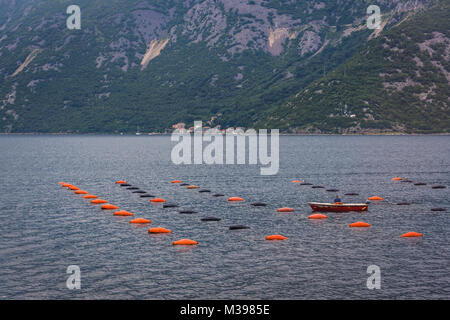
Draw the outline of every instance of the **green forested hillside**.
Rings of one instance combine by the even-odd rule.
[[[306,1],[170,0],[121,0],[78,1],[82,15],[82,30],[67,30],[66,25],[66,8],[73,3],[68,0],[0,0],[0,132],[107,132],[164,131],[180,121],[191,125],[194,120],[207,120],[217,116],[212,125],[279,128],[288,131],[320,131],[365,130],[369,128],[394,128],[401,131],[447,131],[448,85],[444,80],[448,64],[448,22],[442,9],[429,9],[436,1],[426,0],[397,0],[381,2],[384,30],[368,30],[365,25],[367,1]],[[415,46],[433,38],[433,31],[440,33],[430,42],[433,58]],[[411,63],[417,57],[424,66],[412,75]],[[429,19],[432,14],[439,14],[438,19]],[[403,27],[409,35],[402,39]],[[437,1],[443,7],[449,1]]]
[[[358,53],[324,77],[315,81],[282,106],[270,111],[260,123],[261,127],[268,124],[294,132],[354,132],[383,130],[390,131],[431,133],[432,132],[450,132],[450,5],[450,1],[441,1],[438,5],[398,24],[378,38],[372,40]]]

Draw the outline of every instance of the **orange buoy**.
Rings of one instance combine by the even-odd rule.
[[[301,183],[304,181],[298,180],[293,180],[292,183]]]
[[[133,216],[134,214],[130,212],[122,210],[123,211],[118,211],[114,212],[114,215],[117,216]]]
[[[90,194],[82,196],[82,198],[89,199],[95,199],[99,197],[95,195],[88,195]]]
[[[277,212],[294,212],[294,209],[293,208],[285,207],[283,208],[281,208],[277,209]]]
[[[128,182],[121,180],[114,182],[117,184],[124,184]]]
[[[232,197],[228,198],[228,201],[244,201],[244,199],[240,197]]]
[[[157,203],[165,202],[167,201],[161,198],[153,198],[155,199],[151,199],[150,202]]]
[[[108,201],[101,199],[95,199],[91,201],[91,203],[96,204],[101,204],[108,203]]]
[[[400,177],[395,177],[391,179],[393,180],[391,181],[399,181],[404,180]]]
[[[284,240],[288,238],[281,235],[269,235],[271,236],[267,236],[266,239],[267,240]]]
[[[403,233],[402,237],[422,237],[423,235],[423,234],[415,232],[409,232],[404,234]]]
[[[179,180],[174,180],[170,182],[173,184],[177,183],[181,183],[181,181]]]
[[[78,194],[89,194],[89,192],[82,190],[77,190],[73,193]]]
[[[71,184],[68,188],[68,189],[73,190],[81,190],[79,188],[72,185]]]
[[[143,224],[146,223],[151,223],[151,221],[147,219],[142,218],[139,218],[131,220],[128,222],[133,223]]]
[[[371,196],[373,197],[369,197],[368,200],[383,200],[383,198],[378,196]]]
[[[61,185],[68,184],[66,182],[59,182],[57,183]]]
[[[198,189],[199,187],[195,185],[190,185],[186,188],[189,189]]]
[[[198,242],[193,240],[187,239],[180,239],[182,240],[175,241],[174,240],[173,245],[197,245],[198,243]]]
[[[73,185],[65,183],[60,186],[65,187],[67,188]]]
[[[112,210],[119,209],[119,207],[111,204],[106,204],[104,205],[103,206],[102,204],[101,209],[106,210]]]
[[[157,228],[152,228],[148,229],[148,232],[151,233],[171,233],[172,231],[168,229],[160,227],[155,227]]]
[[[371,225],[367,223],[358,221],[358,222],[353,223],[349,224],[349,227],[370,227]]]
[[[325,215],[321,214],[313,214],[309,216],[308,215],[308,219],[324,219],[329,218]]]

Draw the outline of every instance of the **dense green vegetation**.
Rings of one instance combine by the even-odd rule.
[[[292,131],[318,130],[327,132],[358,131],[371,129],[416,132],[447,132],[449,127],[448,96],[448,82],[435,64],[436,58],[446,70],[450,70],[445,43],[433,44],[433,58],[419,49],[418,44],[433,36],[431,31],[438,31],[449,37],[448,1],[440,1],[438,7],[420,14],[390,29],[367,43],[371,30],[363,29],[345,37],[340,36],[365,9],[367,3],[347,1],[340,5],[333,1],[322,1],[326,6],[308,13],[305,1],[264,1],[263,6],[277,10],[277,14],[288,14],[305,22],[315,21],[326,15],[334,25],[317,31],[319,36],[330,41],[321,52],[299,55],[298,39],[286,40],[282,54],[275,57],[251,42],[247,49],[233,55],[228,52],[230,36],[220,38],[213,48],[204,41],[194,42],[183,30],[184,16],[190,8],[175,0],[123,1],[77,1],[82,8],[82,30],[65,29],[66,9],[71,0],[42,1],[32,5],[26,0],[21,0],[12,10],[0,10],[0,27],[10,19],[5,29],[0,32],[0,96],[0,132],[135,132],[138,127],[142,132],[163,131],[180,121],[191,125],[194,120],[209,120],[213,115],[221,114],[214,123],[224,126],[266,127]],[[163,30],[156,31],[159,38],[165,38],[170,32],[173,39],[155,59],[142,71],[139,64],[148,44],[144,40],[134,13],[149,2],[154,12],[152,19],[171,16]],[[237,32],[258,19],[254,15],[227,11],[221,6],[228,22],[226,32]],[[416,84],[395,92],[384,87],[383,82],[390,83],[404,82],[408,77]],[[15,77],[11,76],[36,47],[40,51],[29,65]],[[418,96],[432,87],[432,101],[422,100]],[[413,57],[419,58],[424,64],[417,75]],[[393,21],[399,21],[405,15],[393,14]],[[300,37],[308,28],[302,29],[299,22]],[[103,64],[98,61],[103,55],[107,56]],[[391,51],[394,46],[401,51]],[[30,7],[26,16],[23,11]],[[0,7],[7,5],[0,1]]]
[[[273,126],[292,131],[308,131],[308,129],[317,129],[323,132],[349,132],[370,129],[428,133],[439,132],[450,132],[450,108],[449,93],[450,79],[445,76],[438,64],[450,71],[449,58],[448,54],[450,46],[450,10],[449,1],[443,1],[429,10],[418,14],[414,17],[394,27],[380,37],[372,40],[358,53],[324,77],[315,81],[300,92],[298,96],[289,100],[286,104],[271,111],[265,120],[259,121],[258,126]],[[434,51],[432,55],[419,47],[431,39],[436,39],[428,46]]]

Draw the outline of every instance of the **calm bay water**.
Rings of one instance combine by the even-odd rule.
[[[450,197],[449,189],[431,189],[434,184],[450,185],[450,136],[280,136],[280,170],[277,176],[261,176],[256,165],[175,165],[170,161],[171,137],[92,136],[0,136],[0,173],[0,299],[400,299],[450,299]],[[307,201],[332,201],[337,194],[292,183],[295,178],[338,190],[344,202],[362,202],[369,196],[382,196],[386,201],[370,204],[368,213],[330,213],[326,221],[311,221],[306,218],[311,212]],[[111,211],[105,211],[58,185],[59,180],[69,182],[141,217],[151,218],[153,227],[160,226],[171,229],[173,234],[149,235],[146,227],[129,224],[129,218],[114,217]],[[199,213],[190,215],[178,214],[179,208],[165,209],[113,183],[121,178],[145,191]],[[368,265],[378,265],[381,269],[381,290],[369,290],[366,286]],[[66,286],[68,265],[78,265],[81,270],[81,290],[69,290]],[[212,193],[202,193],[169,183],[175,179],[209,189]],[[171,242],[182,238],[196,239],[200,244],[192,247],[172,246]],[[396,175],[428,184],[424,186],[390,181]],[[347,227],[354,221],[365,221],[373,226],[362,230]],[[285,241],[266,241],[265,236],[280,233],[290,238]],[[399,236],[410,231],[422,232],[424,238],[406,239]],[[234,224],[246,224],[252,229],[229,231],[228,227]],[[232,196],[244,197],[244,203],[230,203],[225,199]],[[205,215],[223,218],[218,222],[200,222]],[[277,213],[276,208],[295,207],[295,213]],[[269,206],[256,208],[249,204],[258,201],[266,202]],[[445,207],[447,212],[430,212],[433,207]],[[360,196],[343,196],[347,192],[358,192]],[[412,202],[409,206],[394,205],[402,201]],[[214,198],[213,193],[222,193],[227,197]]]

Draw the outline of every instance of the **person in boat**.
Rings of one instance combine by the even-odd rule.
[[[334,198],[334,203],[337,204],[342,204],[342,201],[338,195],[337,194],[335,200]]]

